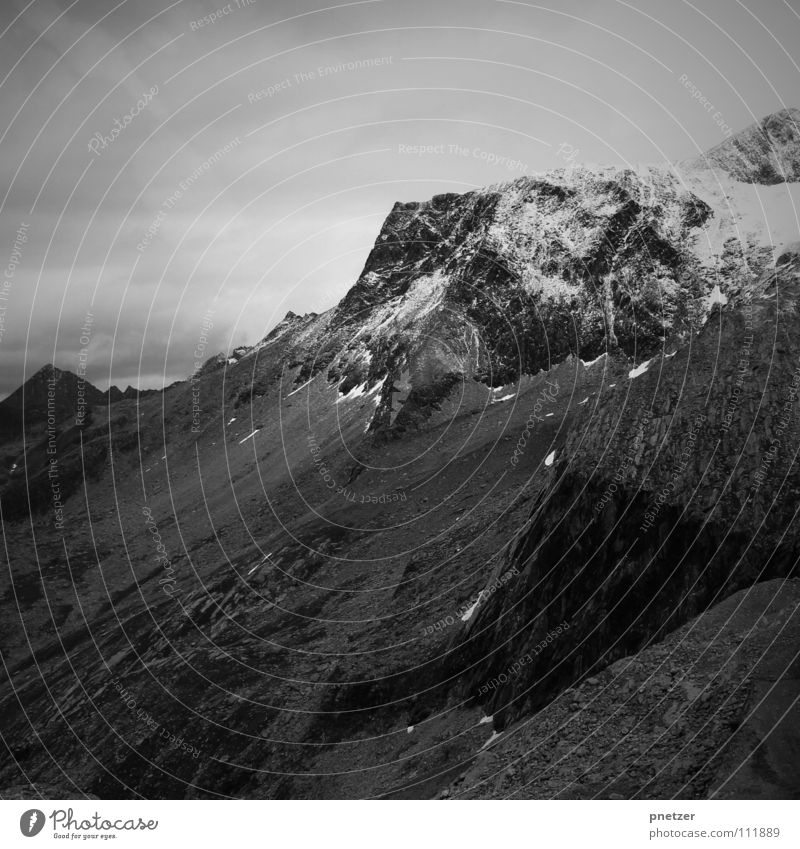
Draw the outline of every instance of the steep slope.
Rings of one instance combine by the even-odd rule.
[[[798,688],[797,644],[800,637],[800,582],[771,580],[738,592],[700,615],[661,642],[621,659],[567,691],[541,711],[509,727],[490,748],[485,749],[443,796],[454,798],[797,798],[799,784],[797,752]]]
[[[798,555],[796,504],[800,495],[798,394],[800,390],[800,255],[783,254],[773,272],[764,277],[750,303],[737,309],[717,308],[691,345],[666,358],[652,362],[646,371],[607,393],[575,423],[526,522],[497,571],[517,567],[522,575],[510,591],[496,594],[466,626],[456,656],[481,660],[471,668],[463,692],[484,701],[500,726],[543,704],[574,682],[667,633],[720,598],[757,581],[795,573]],[[485,683],[533,651],[533,657],[518,674],[487,690]],[[565,620],[570,630],[540,656],[534,648]]]

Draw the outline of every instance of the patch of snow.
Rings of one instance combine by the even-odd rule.
[[[232,365],[237,363],[239,361],[234,357],[230,357],[228,358],[227,359],[227,364]]]
[[[483,592],[481,592],[476,600],[465,612],[460,618],[462,622],[467,622],[472,616],[475,611],[479,605],[483,595]]]
[[[706,308],[710,310],[713,305],[718,304],[723,306],[728,303],[728,299],[721,291],[718,284],[715,285],[711,293],[706,297]]]
[[[545,466],[549,466],[548,467],[552,465],[554,461],[556,452],[554,451],[553,451],[546,457],[545,462]]]
[[[260,430],[260,428],[257,428],[251,433],[238,442],[241,444],[254,437]]]
[[[16,463],[13,463],[11,467],[11,471],[13,471],[18,467]]]
[[[411,725],[407,727],[407,734],[411,734],[414,730],[415,726]]]
[[[608,355],[604,352],[598,357],[591,361],[587,362],[580,360],[585,368],[588,368],[595,364]]]
[[[628,375],[630,379],[634,379],[640,376],[646,372],[652,360],[647,360],[642,363],[637,367],[630,370]]]
[[[512,399],[516,396],[516,393],[512,393],[496,399],[492,399],[492,403],[497,403]]]
[[[485,724],[489,724],[493,722],[493,716],[483,716],[479,722],[478,724],[481,725]]]
[[[236,417],[233,417],[228,421],[227,426],[230,426],[235,420],[236,422]]]
[[[671,358],[675,356],[677,352],[677,351],[678,350],[674,351],[670,354],[666,355],[665,359],[666,358],[667,359]]]
[[[299,387],[288,394],[285,398],[290,397],[298,392],[307,386],[312,382],[313,382],[314,378],[313,377],[307,381]]]
[[[366,382],[353,387],[348,393],[340,395],[336,402],[338,404],[345,401],[350,401],[362,396],[365,392],[366,388]]]
[[[376,383],[374,387],[368,391],[367,395],[379,394],[382,389],[384,384],[386,380],[386,376]]]
[[[548,413],[547,412],[546,417],[550,417],[554,415],[553,413]]]
[[[247,574],[248,576],[252,574],[257,569],[266,562],[271,555],[271,551],[270,553],[266,554],[261,558],[263,559],[252,568],[250,570]]]
[[[616,383],[612,383],[611,385],[610,383],[608,388],[612,388],[616,386]]]
[[[582,405],[587,403],[589,399],[588,395],[586,398],[584,398],[580,403],[579,401],[579,405]]]
[[[494,730],[491,736],[482,746],[481,749],[485,749],[501,736],[501,733]]]

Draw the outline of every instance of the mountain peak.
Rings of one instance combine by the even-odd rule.
[[[800,180],[800,109],[792,107],[780,110],[767,116],[724,141],[691,162],[697,166],[719,168],[740,182],[772,185],[784,182],[795,182]]]
[[[44,377],[49,379],[53,378],[57,379],[66,373],[51,363],[47,363],[40,368],[30,379]]]

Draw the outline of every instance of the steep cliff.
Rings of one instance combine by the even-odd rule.
[[[465,627],[456,655],[475,662],[460,693],[482,701],[501,724],[542,706],[571,683],[656,640],[730,593],[759,581],[794,574],[799,553],[796,507],[800,493],[798,395],[800,391],[800,255],[792,250],[782,255],[774,269],[759,280],[749,300],[737,308],[718,306],[691,344],[649,363],[644,372],[603,391],[575,421],[523,526],[496,571],[518,568],[522,576],[507,591],[494,595]],[[535,649],[563,621],[570,625],[544,652]],[[531,658],[517,673],[485,686],[525,656]]]

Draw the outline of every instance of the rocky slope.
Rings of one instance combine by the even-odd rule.
[[[797,760],[798,683],[797,647],[800,636],[800,585],[796,579],[767,581],[741,591],[703,613],[664,639],[616,662],[564,692],[545,709],[509,727],[477,757],[467,772],[441,794],[442,798],[797,798],[799,783]]]
[[[691,345],[650,363],[645,372],[591,398],[556,457],[545,485],[498,572],[516,565],[526,591],[496,594],[467,625],[457,654],[485,659],[472,667],[464,692],[478,694],[482,684],[529,652],[561,622],[570,622],[569,635],[530,661],[518,675],[479,696],[500,725],[546,703],[555,693],[664,634],[733,591],[758,581],[793,574],[798,555],[796,508],[800,485],[796,456],[800,442],[797,401],[800,390],[800,255],[792,251],[781,256],[778,266],[760,281],[757,294],[742,309],[717,308]]]
[[[623,688],[642,683],[624,664],[634,654],[643,669],[655,662],[647,648],[746,587],[792,575],[796,558],[800,258],[796,220],[787,216],[797,186],[747,183],[693,162],[679,169],[568,169],[470,193],[394,206],[356,283],[337,307],[323,314],[289,315],[258,345],[214,357],[191,380],[159,393],[96,407],[91,422],[59,429],[55,445],[61,508],[56,507],[46,443],[30,444],[17,460],[29,490],[0,492],[9,576],[0,623],[7,680],[0,707],[13,758],[0,767],[0,787],[43,784],[69,796],[430,797],[447,793],[526,794],[532,774],[484,772],[484,744],[532,717],[546,730],[561,727],[564,700],[582,705],[603,673]],[[726,772],[698,757],[685,758],[674,782],[649,782],[660,761],[616,782],[630,749],[587,734],[579,721],[580,758],[605,759],[603,782],[577,782],[575,761],[529,791],[533,795],[666,794],[707,795]],[[790,113],[769,120],[770,134],[786,139],[782,163],[792,156]],[[746,699],[714,725],[722,741],[727,717],[745,717]],[[742,736],[730,758],[744,759],[755,738]],[[612,687],[597,708],[606,717],[616,696]],[[789,698],[797,681],[788,677],[780,698]],[[716,703],[690,715],[709,720]],[[756,788],[728,783],[744,796]]]

